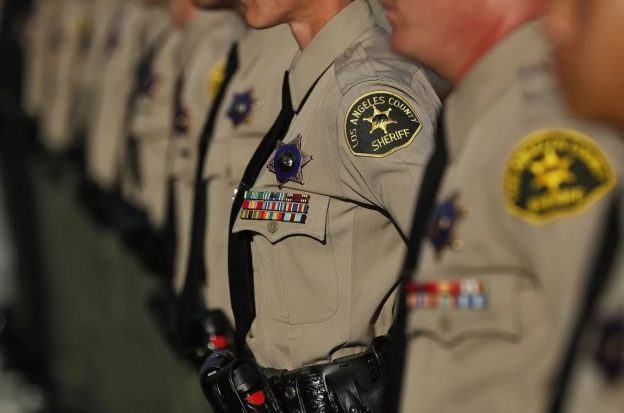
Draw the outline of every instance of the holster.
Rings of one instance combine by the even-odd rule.
[[[244,359],[237,360],[229,351],[218,351],[211,354],[206,360],[200,371],[200,379],[202,390],[215,413],[283,413],[283,412],[267,379],[255,361]]]

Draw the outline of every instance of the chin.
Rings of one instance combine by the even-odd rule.
[[[247,25],[254,29],[260,30],[265,29],[276,26],[283,23],[274,19],[268,18],[261,13],[257,13],[253,10],[248,8],[245,12],[245,20]]]

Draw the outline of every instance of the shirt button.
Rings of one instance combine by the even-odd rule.
[[[442,315],[439,320],[439,323],[441,328],[443,332],[448,333],[451,331],[452,327],[450,318],[446,315]]]
[[[272,221],[267,224],[268,230],[271,234],[273,234],[277,232],[279,227],[278,223],[274,221]]]

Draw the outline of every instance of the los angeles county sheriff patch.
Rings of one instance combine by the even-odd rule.
[[[386,91],[377,91],[365,95],[356,100],[347,113],[345,121],[345,136],[352,153],[357,156],[372,157],[384,157],[410,145],[422,128],[422,124],[418,116],[402,97]]]
[[[541,130],[525,137],[515,149],[508,161],[504,177],[504,194],[507,211],[532,224],[546,223],[557,218],[574,215],[583,211],[593,203],[614,188],[616,180],[614,172],[609,162],[595,142],[582,133],[572,130]]]

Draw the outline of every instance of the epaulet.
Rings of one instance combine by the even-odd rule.
[[[547,118],[567,117],[563,106],[561,97],[548,62],[541,60],[523,66],[518,70],[517,77],[517,84],[520,95],[521,103],[523,110],[522,114],[527,122]]]

